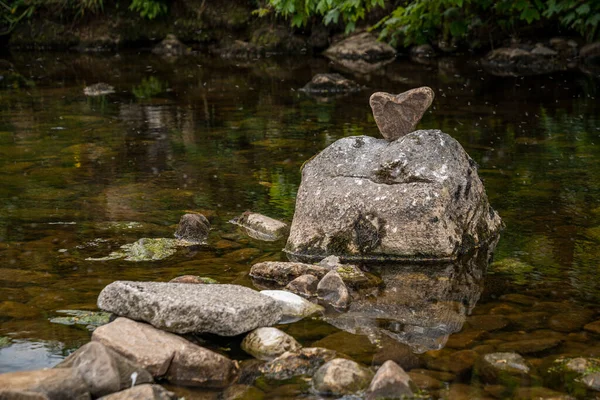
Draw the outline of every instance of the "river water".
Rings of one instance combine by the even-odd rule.
[[[118,279],[166,281],[185,273],[210,277],[220,282],[253,286],[247,271],[259,260],[284,260],[283,243],[265,243],[248,238],[227,222],[247,209],[291,222],[302,163],[339,138],[355,135],[379,136],[368,103],[369,94],[380,90],[397,93],[422,85],[433,87],[437,97],[419,127],[440,129],[457,139],[477,163],[491,204],[507,224],[487,272],[466,324],[439,350],[418,354],[417,370],[437,377],[439,385],[430,392],[437,398],[528,398],[527,391],[511,388],[504,391],[484,385],[471,372],[455,371],[439,361],[473,350],[480,354],[510,348],[521,352],[541,377],[546,362],[560,355],[600,357],[600,335],[583,326],[600,319],[600,162],[600,82],[577,71],[534,77],[495,77],[485,72],[474,59],[453,58],[436,60],[427,65],[401,59],[370,75],[347,75],[365,86],[361,93],[330,99],[313,99],[298,91],[316,73],[334,71],[325,59],[267,59],[237,62],[201,57],[167,60],[146,54],[90,55],[15,53],[1,63],[0,98],[0,338],[0,373],[52,366],[90,339],[90,332],[82,326],[50,323],[60,309],[95,310],[96,298],[104,286]],[[191,211],[206,214],[213,226],[208,245],[182,252],[159,262],[88,261],[141,238],[172,237],[180,215]],[[376,364],[386,346],[335,327],[317,318],[281,327],[306,346],[314,344],[335,349],[367,365]],[[268,399],[305,397],[305,383],[288,382],[284,385],[257,384]],[[115,87],[115,94],[93,98],[83,95],[84,86],[103,81]],[[238,359],[248,358],[239,348],[240,337],[219,342],[218,350]],[[217,394],[170,387],[188,398],[213,398]],[[504,322],[492,328],[476,323],[489,314]],[[534,386],[551,385],[540,378],[528,383]],[[554,390],[569,390],[555,383]]]

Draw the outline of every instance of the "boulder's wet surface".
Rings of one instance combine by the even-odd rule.
[[[371,93],[381,90],[395,94],[424,84],[436,90],[436,99],[418,127],[441,130],[455,137],[477,163],[491,204],[507,224],[490,265],[482,255],[478,262],[442,265],[369,266],[369,272],[383,279],[385,287],[361,289],[346,314],[328,314],[277,327],[306,347],[326,347],[370,367],[392,359],[408,371],[415,384],[440,398],[529,398],[555,395],[556,391],[586,399],[586,383],[600,354],[600,282],[597,278],[600,252],[600,106],[597,99],[600,83],[583,74],[573,72],[523,78],[499,78],[486,73],[474,60],[438,59],[423,65],[400,59],[368,75],[345,74],[366,89],[322,103],[298,92],[317,73],[335,72],[324,59],[267,59],[237,63],[186,55],[173,64],[151,54],[87,55],[17,53],[7,58],[13,68],[0,71],[0,240],[0,373],[53,366],[90,340],[89,324],[58,324],[50,320],[65,316],[59,310],[95,311],[99,291],[115,280],[167,281],[182,275],[194,275],[251,287],[250,266],[261,261],[284,261],[284,241],[266,242],[249,238],[228,222],[248,209],[291,223],[302,163],[336,140],[353,134],[380,137],[367,102]],[[207,244],[180,248],[161,261],[94,260],[144,238],[173,238],[181,214],[199,211],[212,222]],[[273,399],[307,396],[305,380],[278,381],[260,378],[246,393]],[[520,353],[531,372],[510,382],[484,365],[483,355]],[[249,359],[240,348],[242,336],[214,341],[212,349],[236,359]],[[114,87],[115,94],[86,98],[82,89],[100,81]],[[218,393],[167,386],[187,398],[215,398]],[[566,365],[593,365],[574,372]],[[571,386],[575,372],[581,382]]]

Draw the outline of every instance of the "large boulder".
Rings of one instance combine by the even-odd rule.
[[[537,46],[534,48],[528,48],[525,46],[510,48],[500,48],[490,51],[482,60],[482,64],[485,69],[492,74],[498,76],[524,76],[550,73],[567,69],[567,62],[559,57],[557,52],[544,46]]]
[[[264,326],[274,325],[281,319],[282,311],[278,302],[249,288],[236,285],[193,285],[181,283],[116,281],[104,288],[98,297],[98,307],[124,317],[147,322],[158,328],[177,333],[210,333],[226,336],[234,336]]]
[[[482,183],[477,174],[477,166],[455,139],[438,130],[419,130],[392,141],[363,136],[348,137],[336,141],[307,163],[302,172],[302,180],[297,196],[295,213],[285,250],[291,259],[297,261],[321,260],[332,253],[344,260],[410,260],[453,259],[479,245],[492,241],[497,237],[502,225],[500,217],[490,206]]]
[[[223,388],[227,386],[237,377],[238,369],[236,363],[221,355],[192,343],[179,336],[156,329],[150,325],[123,318],[117,318],[116,320],[95,330],[92,336],[92,340],[98,342],[131,361],[143,367],[155,377],[162,377],[175,384],[187,386],[196,386],[212,388]]]

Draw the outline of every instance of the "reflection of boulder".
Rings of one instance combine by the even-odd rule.
[[[490,251],[496,246],[494,242],[490,246],[453,263],[445,263],[433,265],[413,264],[391,264],[371,265],[372,271],[380,274],[385,283],[385,288],[376,296],[354,300],[346,313],[326,316],[326,321],[338,328],[354,334],[368,335],[373,339],[385,335],[410,346],[413,351],[419,353],[430,350],[441,349],[446,343],[448,336],[461,330],[467,316],[471,312],[479,298],[483,288],[483,279]]]
[[[285,251],[294,261],[319,260],[333,254],[344,260],[402,260],[453,259],[476,245],[484,243],[497,235],[501,227],[500,217],[489,205],[482,183],[477,174],[477,166],[455,139],[437,130],[419,130],[391,142],[364,136],[349,137],[337,141],[304,165],[302,182],[298,191],[295,213]]]

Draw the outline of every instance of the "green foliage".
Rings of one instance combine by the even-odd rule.
[[[42,11],[61,19],[72,20],[76,20],[90,14],[98,14],[103,12],[105,5],[104,0],[0,0],[0,30],[0,34],[6,34],[12,31],[17,24],[23,20],[30,18],[36,13]],[[129,9],[138,13],[144,18],[153,19],[158,16],[166,14],[168,10],[166,3],[161,0],[132,0]]]
[[[547,7],[543,12],[543,16],[548,18],[557,17],[562,25],[576,31],[590,41],[594,40],[598,35],[598,27],[600,23],[600,1],[591,1],[587,2],[575,0],[548,0]]]
[[[380,29],[380,38],[394,45],[407,45],[420,44],[435,41],[440,38],[446,41],[467,39],[480,29],[490,32],[498,29],[507,34],[514,34],[518,29],[539,21],[551,23],[555,20],[564,27],[576,31],[590,41],[597,39],[600,20],[600,1],[594,0],[415,0],[411,1],[403,0],[394,10],[371,29]],[[268,7],[260,8],[257,14],[265,16],[270,8],[278,14],[290,19],[292,26],[298,27],[306,24],[312,16],[321,16],[325,24],[343,22],[347,32],[354,31],[357,22],[365,18],[366,13],[376,7],[384,7],[392,2],[382,0],[268,0]]]
[[[314,15],[322,17],[324,23],[326,24],[343,22],[347,33],[353,31],[356,27],[357,22],[364,18],[366,14],[375,7],[385,7],[385,0],[269,0],[269,5],[278,14],[290,19],[292,26],[299,27],[306,25],[310,18]],[[259,11],[259,14],[265,14],[265,11]]]
[[[131,4],[129,8],[130,10],[138,12],[142,17],[150,19],[154,19],[158,16],[167,14],[168,9],[166,4],[162,1],[158,0],[132,0]]]

